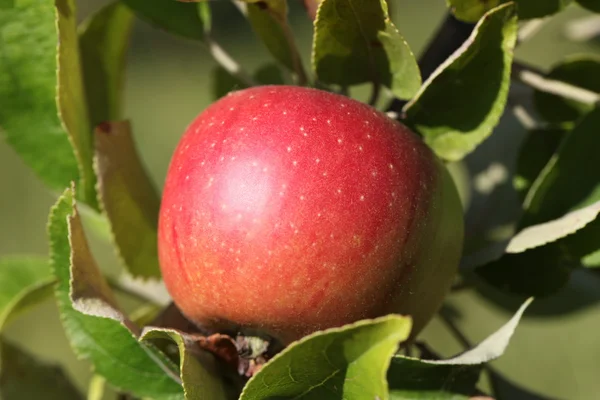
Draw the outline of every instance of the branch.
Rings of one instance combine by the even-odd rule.
[[[435,34],[432,40],[422,54],[419,60],[419,65],[423,82],[438,68],[438,66],[442,63],[460,47],[469,37],[475,25],[476,24],[467,23],[457,20],[449,11],[443,22]],[[392,111],[398,113],[398,115],[402,115],[402,109],[407,102],[406,100],[394,99],[388,107],[387,111]]]
[[[564,82],[547,78],[540,72],[535,70],[531,67],[518,63],[514,63],[512,67],[512,79],[519,81],[528,86],[540,91],[556,95],[585,104],[592,105],[600,104],[600,94],[590,90],[586,89]]]
[[[215,42],[209,34],[205,34],[205,42],[210,53],[217,62],[221,66],[228,72],[249,87],[256,86],[257,84],[242,68],[217,42]]]

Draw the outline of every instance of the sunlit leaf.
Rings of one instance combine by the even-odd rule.
[[[97,373],[101,375],[113,386],[133,393],[139,396],[145,396],[157,399],[172,399],[183,398],[183,392],[177,376],[176,366],[170,364],[167,359],[151,347],[139,343],[132,329],[136,330],[134,326],[117,307],[115,300],[99,272],[89,250],[75,206],[73,189],[67,189],[52,209],[49,220],[48,230],[50,241],[52,271],[58,283],[54,288],[64,329],[77,356],[91,361]]]
[[[97,201],[95,189],[96,180],[92,165],[93,159],[93,139],[86,101],[82,72],[80,62],[76,15],[76,10],[74,0],[56,0],[56,11],[58,35],[58,76],[57,95],[58,109],[65,128],[69,135],[79,164],[81,197],[86,203],[97,209]]]
[[[12,256],[0,258],[0,332],[4,327],[13,317],[53,295],[51,285],[53,281],[50,270],[48,259],[44,257],[28,256]]]
[[[66,132],[58,116],[56,101],[57,76],[56,69],[58,36],[55,23],[54,0],[15,0],[11,8],[0,8],[0,91],[0,130],[7,142],[35,172],[48,187],[59,192],[79,177],[78,165]]]
[[[442,158],[452,161],[459,160],[472,151],[492,133],[504,110],[510,84],[510,77],[514,46],[516,41],[517,23],[514,5],[508,4],[491,10],[478,23],[469,39],[432,74],[412,101],[405,106],[406,122],[423,135],[426,142]]]
[[[410,98],[417,92],[421,82],[420,73],[414,57],[408,45],[389,18],[387,4],[384,0],[324,0],[319,7],[314,27],[312,66],[319,80],[325,83],[346,86],[369,82],[376,84],[382,84],[390,88],[397,97]]]
[[[391,357],[397,350],[399,343],[407,339],[411,328],[411,320],[405,317],[391,315],[383,318],[361,321],[344,327],[331,329],[313,334],[292,344],[272,359],[247,383],[241,396],[241,400],[251,400],[281,398],[293,398],[316,399],[325,398],[364,399],[387,398],[388,389],[386,374]]]

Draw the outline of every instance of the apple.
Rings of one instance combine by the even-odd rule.
[[[315,89],[289,86],[264,86],[234,92],[212,104],[193,121],[181,139],[169,166],[160,210],[158,240],[161,269],[169,293],[184,315],[200,326],[215,331],[259,332],[286,344],[312,332],[390,313],[412,315],[415,335],[439,308],[453,281],[462,250],[463,218],[461,203],[450,175],[435,154],[407,127],[367,105],[346,97]]]

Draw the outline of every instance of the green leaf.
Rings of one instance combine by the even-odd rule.
[[[137,15],[151,24],[170,33],[190,39],[200,40],[204,40],[205,27],[198,9],[198,5],[191,3],[167,0],[156,0],[152,1],[144,0],[120,0],[126,5]]]
[[[248,87],[244,82],[228,72],[228,71],[221,66],[217,66],[212,70],[210,82],[212,97],[216,100],[226,95],[232,91],[244,89]]]
[[[7,142],[49,187],[57,192],[79,177],[77,161],[67,135],[58,116],[55,93],[57,84],[56,66],[58,38],[55,23],[54,0],[15,0],[11,8],[0,8],[0,129]]]
[[[566,130],[558,128],[535,129],[528,133],[520,149],[516,167],[515,177],[513,183],[523,201],[532,184],[542,171],[544,167],[552,157],[567,134]]]
[[[49,267],[48,259],[43,257],[27,256],[12,256],[0,258],[0,333],[4,327],[13,317],[44,300],[52,295],[52,290],[51,285],[53,281]]]
[[[265,64],[256,70],[253,75],[255,81],[262,85],[281,85],[285,84],[285,80],[282,74],[281,70],[277,65],[273,64]]]
[[[106,122],[97,127],[95,136],[96,150],[95,166],[98,179],[98,190],[102,207],[109,219],[113,235],[119,254],[131,275],[147,278],[152,277],[160,277],[157,246],[158,215],[160,206],[160,199],[138,156],[128,122]]]
[[[176,366],[170,364],[166,358],[152,348],[139,343],[131,329],[133,324],[116,308],[114,299],[102,278],[90,253],[75,206],[74,189],[67,189],[51,210],[48,228],[50,242],[52,271],[58,283],[54,288],[64,329],[75,352],[80,358],[90,359],[96,372],[104,377],[111,385],[141,397],[147,396],[156,399],[178,399],[184,397],[176,373]]]
[[[579,56],[571,57],[560,63],[554,66],[547,76],[547,78],[564,82],[589,90],[600,93],[600,59],[591,55],[581,55]],[[534,91],[534,103],[537,110],[543,118],[552,123],[559,123],[574,122],[593,109],[593,105],[586,104],[563,98],[559,96],[539,91]]]
[[[400,356],[393,357],[388,374],[388,380],[392,399],[411,399],[418,398],[429,399],[466,400],[474,392],[483,364],[500,357],[505,351],[523,314],[534,299],[530,298],[524,302],[511,319],[499,329],[475,347],[452,358],[444,360],[421,360]]]
[[[438,365],[402,356],[396,356],[392,358],[387,375],[391,400],[421,399],[450,400],[468,400],[470,394],[473,394],[475,386],[479,378],[481,366]]]
[[[598,0],[577,0],[577,3],[583,7],[593,12],[600,13],[600,1]]]
[[[496,8],[487,13],[478,23],[469,39],[430,76],[414,99],[405,106],[406,122],[424,136],[425,141],[443,159],[454,161],[461,159],[489,136],[502,115],[506,102],[510,84],[511,66],[517,31],[517,22],[514,5],[508,4]]]
[[[79,165],[80,177],[80,184],[82,188],[81,199],[92,207],[97,209],[97,199],[95,189],[96,180],[92,165],[93,159],[93,143],[92,130],[87,110],[83,79],[80,62],[76,15],[74,0],[56,0],[56,12],[58,35],[58,75],[57,98],[59,114],[68,133]]]
[[[502,291],[519,295],[532,296],[547,296],[553,294],[564,286],[567,282],[573,269],[579,265],[579,261],[572,258],[562,245],[562,240],[547,245],[535,248],[519,253],[506,253],[499,259],[475,269],[476,273],[488,283]]]
[[[287,0],[270,0],[266,1],[247,1],[246,8],[246,16],[256,34],[262,41],[274,58],[283,65],[292,71],[296,73],[301,84],[304,84],[307,78],[304,69],[301,58],[296,46],[293,33],[289,25],[287,16],[288,12],[287,4]]]
[[[57,366],[41,362],[19,348],[4,340],[0,340],[0,350],[2,365],[0,373],[0,398],[7,400],[41,399],[48,400],[79,400],[84,398],[70,381],[61,368]]]
[[[553,242],[579,231],[595,220],[600,212],[600,201],[583,208],[572,211],[557,219],[543,223],[526,227],[511,239],[506,250],[507,253],[518,253]],[[597,247],[600,248],[600,243]]]
[[[199,348],[193,338],[187,336],[182,332],[172,329],[150,327],[144,330],[140,340],[147,342],[158,339],[165,339],[176,344],[179,350],[180,366],[180,375],[186,399],[199,399],[224,400],[232,397],[228,393],[228,389],[223,379],[223,373],[220,369],[214,357],[209,353]]]
[[[525,199],[524,204],[525,213],[521,223],[522,227],[555,219],[569,211],[584,207],[600,200],[600,160],[597,156],[596,150],[600,144],[600,137],[597,133],[600,125],[600,106],[588,113],[566,137],[557,151],[544,168],[530,189]]]
[[[318,332],[292,344],[267,363],[247,384],[241,396],[242,400],[301,398],[306,399],[336,398],[353,399],[388,399],[388,389],[386,374],[392,356],[397,350],[399,343],[407,339],[411,328],[411,318],[392,315],[376,319],[360,321],[354,324]]]
[[[337,84],[344,87],[367,82],[384,85],[392,89],[393,93],[400,98],[410,98],[418,91],[421,81],[418,65],[408,45],[389,18],[387,4],[384,0],[325,0],[320,4],[314,26],[312,66],[320,81],[330,84]]]
[[[493,0],[489,1],[481,0],[445,0],[451,9],[456,18],[466,22],[475,22],[481,18],[485,13],[501,4],[510,0]],[[538,18],[554,14],[562,10],[572,2],[572,0],[515,0],[517,7],[519,19],[527,19]]]
[[[84,23],[80,31],[80,48],[88,109],[91,123],[93,127],[104,121],[119,120],[123,118],[122,112],[123,104],[122,94],[125,75],[125,58],[133,21],[133,15],[126,6],[119,2],[115,2],[105,7],[86,21]]]

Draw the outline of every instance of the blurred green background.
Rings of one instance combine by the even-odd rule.
[[[600,305],[600,275],[575,275],[569,287],[555,298],[542,301],[522,322],[506,354],[493,364],[511,380],[550,398],[569,399],[600,399]],[[171,154],[186,125],[211,102],[211,74],[216,64],[201,45],[170,36],[138,21],[129,52],[126,91],[126,114],[132,121],[136,140],[143,159],[158,187],[162,186]],[[0,141],[0,256],[23,253],[47,254],[45,225],[48,211],[55,198],[5,143]],[[513,218],[517,204],[507,179],[500,179],[487,203],[482,202],[476,182],[498,168],[509,173],[520,141],[525,133],[513,117],[507,116],[489,140],[462,164],[453,166],[468,206],[467,223],[472,229],[472,237],[486,238],[481,232],[489,227],[472,228],[478,221],[485,220],[501,227]],[[7,337],[48,361],[61,362],[83,392],[91,375],[88,363],[76,361],[62,332],[54,304],[48,302],[35,311],[16,320],[9,328]],[[566,55],[584,52],[600,53],[600,42],[574,43],[565,36],[565,23],[590,15],[574,5],[549,23],[531,40],[519,47],[516,57],[544,69]],[[238,11],[228,1],[212,1],[216,30],[215,37],[244,67],[251,71],[271,60],[265,49],[256,39]],[[505,322],[516,308],[517,300],[508,299],[506,308],[470,289],[449,296],[448,305],[457,312],[457,322],[471,341],[478,342]],[[416,54],[420,53],[444,16],[446,10],[444,0],[392,0],[394,20]],[[441,354],[450,356],[462,349],[438,320],[433,320],[422,336]],[[312,27],[298,1],[292,0],[290,18],[306,63],[309,59]],[[96,239],[94,248],[104,267],[114,268],[114,258],[108,245]],[[106,1],[78,0],[81,19],[101,7]],[[559,315],[546,315],[548,310],[560,310]]]

